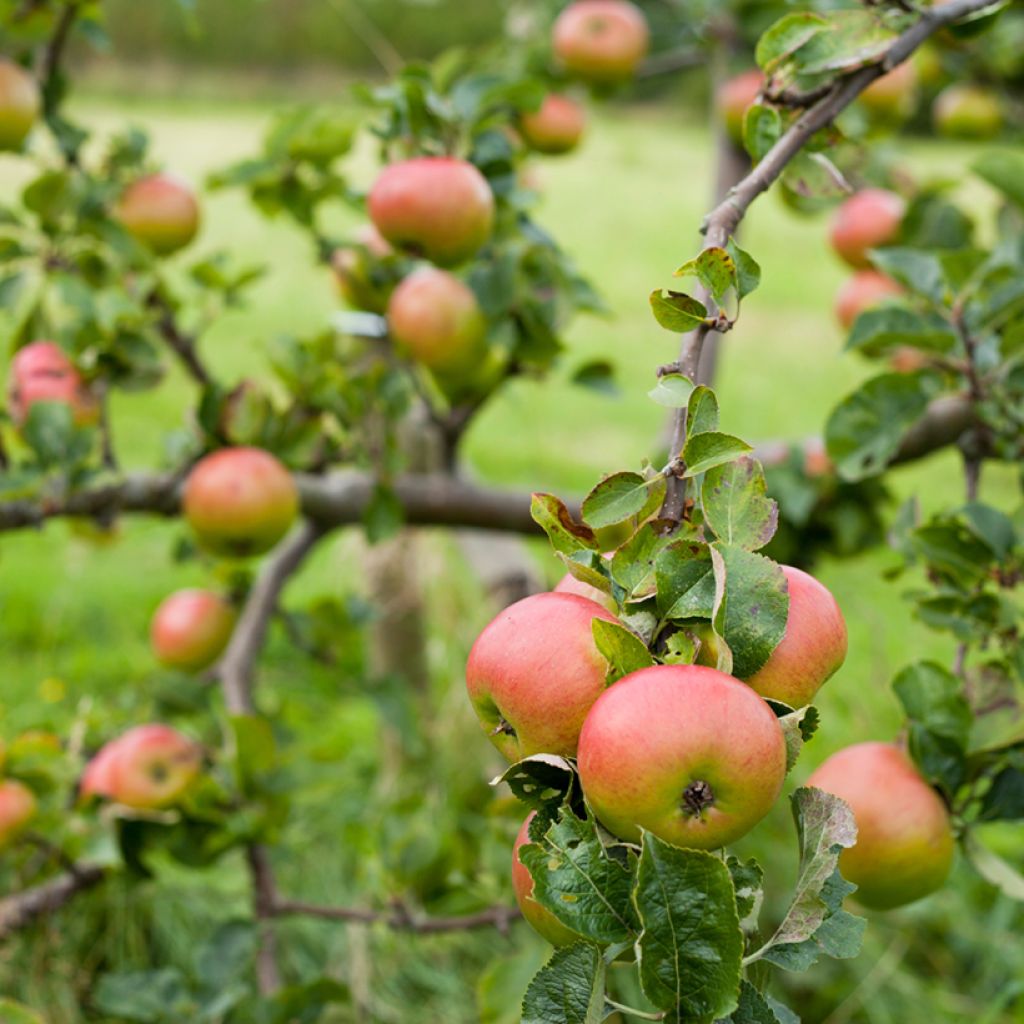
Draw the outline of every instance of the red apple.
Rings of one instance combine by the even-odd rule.
[[[157,255],[168,255],[186,246],[194,239],[199,227],[199,206],[190,186],[172,174],[158,173],[137,180],[126,188],[117,205],[115,215],[128,232]]]
[[[579,740],[578,764],[583,791],[597,818],[617,837],[636,842],[642,828],[676,846],[713,850],[741,838],[766,815],[778,797],[786,773],[786,748],[781,726],[769,706],[745,684],[714,669],[694,664],[650,667],[628,675],[607,689],[587,714]]]
[[[34,78],[21,66],[9,60],[0,59],[0,150],[19,150],[39,115],[42,105],[40,91]]]
[[[617,605],[611,594],[605,592],[576,578],[570,573],[566,573],[555,587],[553,592],[572,594],[589,599],[605,608],[613,614],[617,612]]]
[[[201,589],[185,589],[169,595],[160,605],[153,616],[150,633],[152,646],[157,660],[165,666],[191,672],[199,671],[211,665],[222,653],[232,634],[236,619],[235,609],[217,593]]]
[[[942,135],[952,138],[970,140],[987,140],[999,135],[1003,126],[1003,113],[999,99],[994,93],[982,87],[966,84],[954,84],[942,91],[936,99],[933,108],[933,117],[936,128]]]
[[[439,374],[447,375],[464,373],[479,366],[484,356],[487,324],[474,293],[463,281],[446,271],[425,265],[413,272],[397,286],[388,304],[387,316],[390,333],[397,346],[412,358]]]
[[[895,745],[879,742],[866,742],[847,747],[826,760],[810,777],[806,783],[846,800],[853,812],[858,831],[856,845],[840,853],[839,866],[843,877],[859,886],[854,898],[868,908],[889,909],[915,901],[939,889],[949,876],[954,852],[954,840],[948,811],[937,793],[921,777],[908,756]]]
[[[88,388],[75,366],[59,346],[53,341],[35,341],[21,348],[13,359],[8,383],[9,391],[9,410],[15,425],[23,426],[33,405],[37,402],[57,402],[70,406],[74,423],[80,426],[93,426],[99,421],[100,407],[95,394]]]
[[[523,139],[530,148],[544,154],[557,155],[568,153],[577,147],[584,133],[586,125],[586,114],[581,104],[564,95],[552,93],[546,96],[541,106],[536,112],[524,113],[520,116],[519,125]]]
[[[418,157],[390,165],[381,172],[371,190],[368,199],[369,214],[375,226],[388,242],[444,266],[455,265],[473,256],[490,239],[495,217],[494,196],[486,179],[475,166],[464,160],[446,157]]]
[[[858,317],[864,312],[884,304],[887,300],[900,297],[904,294],[900,285],[886,275],[871,269],[858,271],[844,282],[837,294],[835,304],[835,314],[843,329],[849,330]]]
[[[891,71],[874,81],[859,97],[859,101],[864,109],[875,118],[884,123],[889,124],[901,122],[913,114],[917,101],[918,74],[915,65],[908,61],[895,66]]]
[[[8,779],[0,782],[0,849],[6,846],[22,832],[36,814],[37,802],[33,792],[20,782]]]
[[[160,724],[149,724],[132,728],[118,739],[105,771],[110,797],[116,802],[132,808],[155,810],[166,807],[179,801],[199,773],[202,762],[202,751],[196,743],[171,727]]]
[[[828,455],[824,443],[819,439],[808,441],[804,446],[804,462],[803,467],[805,475],[811,478],[826,477],[834,472],[835,467]]]
[[[929,358],[923,351],[909,346],[898,346],[889,357],[889,364],[893,371],[900,373],[912,373],[929,365]]]
[[[566,70],[587,81],[598,83],[614,83],[630,78],[647,53],[649,46],[649,29],[643,12],[636,5],[625,0],[577,0],[560,13],[553,27],[553,46],[555,54]]]
[[[84,802],[94,798],[112,799],[112,766],[118,752],[118,740],[113,740],[102,746],[86,765],[79,783],[79,799]]]
[[[528,869],[519,859],[519,851],[521,847],[530,843],[528,832],[530,824],[536,816],[536,812],[531,812],[523,823],[515,840],[512,855],[512,881],[517,903],[525,919],[542,937],[555,946],[567,946],[581,940],[581,936],[560,922],[551,912],[533,899],[534,881]]]
[[[540,752],[574,757],[580,730],[589,708],[604,690],[608,666],[593,640],[592,623],[596,618],[613,623],[617,618],[594,602],[572,594],[542,593],[523,599],[499,613],[477,638],[469,655],[466,672],[469,699],[494,746],[511,762]]]
[[[846,626],[841,612],[832,594],[812,576],[794,567],[782,566],[786,579],[790,603],[784,636],[763,667],[744,681],[763,697],[780,701],[794,708],[802,707],[810,703],[819,689],[842,665],[846,657],[848,642]]]
[[[377,264],[395,251],[373,225],[364,225],[355,234],[356,245],[339,248],[332,254],[331,264],[339,292],[346,303],[354,309],[383,314],[394,285],[390,275],[380,275]]]
[[[898,235],[905,210],[904,200],[894,193],[882,189],[870,188],[859,192],[843,202],[834,215],[831,231],[831,242],[838,255],[851,266],[860,269],[870,265],[867,253],[870,249],[886,245],[894,241]]]
[[[739,145],[743,144],[744,119],[746,112],[756,101],[764,85],[764,75],[760,69],[751,69],[727,80],[719,88],[716,99],[717,110],[728,135]]]
[[[202,546],[215,554],[232,557],[242,557],[261,554],[273,547],[290,529],[299,511],[299,494],[292,475],[274,456],[260,449],[247,447],[234,447],[220,450],[201,459],[190,473],[184,489],[183,504],[184,516]]]

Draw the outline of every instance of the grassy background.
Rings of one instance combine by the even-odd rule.
[[[710,143],[705,130],[673,110],[638,108],[604,112],[580,154],[541,166],[542,217],[608,299],[613,318],[578,322],[570,333],[571,352],[554,381],[514,384],[491,404],[471,429],[464,452],[478,477],[496,482],[578,493],[604,472],[633,465],[658,447],[664,412],[645,398],[655,366],[672,358],[675,340],[653,324],[645,296],[693,251],[710,186]],[[430,760],[421,759],[408,822],[378,820],[373,808],[406,791],[390,774],[388,703],[364,688],[358,634],[350,630],[351,655],[332,671],[308,663],[273,635],[259,697],[291,744],[291,769],[303,792],[280,844],[279,863],[287,890],[317,900],[368,904],[410,880],[420,865],[489,898],[510,898],[505,873],[515,814],[490,800],[484,782],[497,770],[462,695],[461,668],[471,640],[491,613],[449,539],[434,534],[420,547],[417,562],[428,596],[434,689],[422,729],[435,744]],[[203,582],[201,567],[173,565],[169,557],[179,526],[136,519],[120,524],[113,544],[99,543],[64,524],[0,539],[0,734],[41,726],[65,731],[77,717],[106,732],[164,707],[169,692],[190,700],[194,686],[155,671],[145,642],[149,615],[170,588]],[[786,980],[807,1021],[939,1022],[1021,1020],[1022,914],[958,867],[954,885],[922,905],[873,919],[862,958]],[[816,435],[833,403],[867,372],[865,365],[842,353],[829,306],[844,272],[826,249],[823,221],[798,219],[770,195],[758,203],[745,228],[744,243],[764,265],[764,282],[725,347],[719,386],[724,429],[752,439]],[[0,992],[24,997],[57,1024],[88,1020],[92,972],[188,962],[215,922],[245,909],[244,876],[231,859],[205,877],[165,864],[150,884],[92,895],[0,951]],[[405,1020],[414,1006],[420,1020],[515,1020],[516,985],[543,951],[522,926],[507,939],[491,935],[424,940],[305,922],[288,922],[281,930],[291,976],[326,970],[351,982],[359,1005],[331,1020]],[[854,563],[821,566],[820,576],[836,592],[850,625],[850,659],[821,695],[823,727],[794,776],[798,782],[834,748],[866,738],[892,736],[900,718],[887,681],[907,659],[950,656],[949,647],[911,620],[895,586],[879,579],[886,556],[880,552]],[[225,317],[202,342],[204,357],[225,380],[261,370],[268,338],[317,329],[336,307],[330,280],[287,224],[262,221],[238,194],[216,194],[207,200],[200,249],[223,247],[272,266],[245,309]],[[152,132],[158,157],[193,179],[255,149],[269,110],[261,106],[93,100],[77,111],[102,132],[133,120]],[[114,420],[122,461],[139,468],[160,462],[164,432],[185,422],[192,386],[172,369],[166,386],[151,394],[116,397]],[[362,587],[359,539],[342,533],[323,545],[287,592],[295,603],[322,593],[358,600]],[[917,494],[925,508],[954,501],[962,486],[956,457],[948,452],[893,475],[898,495]],[[782,805],[744,846],[764,858],[772,876],[788,881],[794,870],[788,813]],[[570,386],[571,367],[591,357],[610,358],[618,367],[623,395],[614,401]],[[959,174],[974,153],[966,149],[919,144],[910,159],[922,174]],[[498,954],[512,958],[482,983],[487,991],[508,989],[512,1015],[481,1016],[473,995],[487,964]],[[992,470],[983,483],[989,497],[1009,498],[1011,475]],[[9,157],[0,166],[0,185],[14,187],[23,173]],[[368,182],[373,165],[359,156],[353,175]],[[553,580],[558,568],[538,544],[537,557]],[[1005,846],[1019,860],[1024,853],[1019,835]]]

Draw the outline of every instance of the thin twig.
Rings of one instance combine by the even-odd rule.
[[[212,377],[199,357],[195,339],[182,331],[176,321],[173,310],[159,293],[155,292],[149,298],[147,304],[158,313],[157,328],[161,337],[178,358],[190,376],[202,387],[209,387],[213,382]]]
[[[44,50],[40,72],[42,80],[42,88],[44,95],[48,98],[52,96],[55,79],[60,70],[60,65],[73,27],[79,11],[79,0],[68,0],[57,21],[53,34]],[[54,109],[49,109],[47,113],[54,113]]]
[[[108,870],[102,866],[91,864],[77,864],[75,870],[40,885],[6,897],[0,901],[0,940],[5,939],[37,918],[60,909],[80,892],[94,887],[104,880]]]

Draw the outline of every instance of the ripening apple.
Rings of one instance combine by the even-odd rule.
[[[606,593],[598,588],[580,580],[567,572],[554,588],[553,592],[572,594],[586,598],[600,605],[613,614],[617,611],[617,603],[610,593]]]
[[[762,696],[799,708],[810,703],[819,689],[842,665],[846,657],[848,642],[845,620],[832,593],[812,576],[798,568],[782,565],[789,596],[789,610],[783,638],[765,663],[757,672],[745,679],[746,683]]]
[[[94,799],[112,799],[112,765],[117,754],[119,741],[115,739],[103,745],[93,756],[86,765],[79,782],[78,794],[80,801],[85,802]]]
[[[479,251],[491,236],[495,217],[494,196],[486,179],[474,165],[464,160],[448,157],[418,157],[393,164],[383,169],[373,185],[368,198],[368,208],[371,219],[382,236],[392,245],[424,257],[442,266],[450,266],[463,262]]]
[[[500,612],[476,639],[467,661],[466,678],[470,700],[493,745],[511,762],[539,753],[575,757],[580,729],[590,707],[604,690],[608,667],[593,639],[592,622],[597,619],[615,623],[616,617],[596,603],[573,594],[542,593],[525,598]]]
[[[521,847],[530,843],[528,831],[531,823],[536,816],[536,812],[531,812],[524,821],[515,840],[512,853],[512,881],[517,903],[524,918],[542,937],[555,946],[568,946],[580,940],[580,935],[560,922],[550,911],[532,898],[535,882],[528,869],[519,859],[519,851]]]
[[[189,672],[197,672],[213,664],[225,648],[232,634],[236,620],[236,612],[230,603],[216,593],[201,589],[184,589],[169,595],[158,607],[152,619],[150,630],[151,644],[158,661],[165,666]]]
[[[892,371],[899,373],[913,373],[929,365],[929,359],[926,353],[911,346],[897,346],[889,356],[888,361]]]
[[[356,244],[339,248],[331,255],[331,264],[339,292],[345,302],[353,309],[383,314],[394,285],[392,278],[388,274],[381,275],[376,265],[395,251],[371,223],[359,228],[355,235]]]
[[[219,450],[202,458],[192,470],[185,484],[183,499],[184,516],[200,545],[212,553],[230,557],[243,557],[261,554],[273,547],[290,529],[299,511],[299,495],[294,479],[281,462],[268,452],[252,447],[233,447]]]
[[[945,137],[968,140],[987,140],[999,135],[1003,126],[1003,114],[1001,104],[997,96],[983,87],[966,84],[953,84],[943,90],[936,99],[933,108],[933,120],[938,131]]]
[[[838,255],[851,266],[858,269],[869,267],[868,251],[894,242],[899,232],[905,211],[904,199],[894,193],[883,189],[869,188],[856,193],[841,204],[834,215],[831,230],[831,242]]]
[[[835,472],[835,467],[827,452],[824,442],[820,439],[813,439],[804,445],[803,471],[808,478],[818,478],[830,475]]]
[[[892,124],[902,122],[912,115],[916,106],[918,95],[918,74],[915,65],[909,61],[905,61],[874,81],[859,97],[860,104],[872,117],[885,124]]]
[[[589,82],[598,83],[615,83],[630,78],[649,50],[650,34],[646,19],[640,8],[627,0],[577,0],[562,11],[556,20],[553,30],[553,47],[556,56],[567,71]]]
[[[716,98],[716,108],[729,137],[739,145],[743,145],[744,120],[746,112],[756,101],[764,85],[764,75],[760,69],[752,69],[730,78],[720,86]]]
[[[18,781],[9,779],[0,782],[0,848],[5,847],[23,831],[35,815],[37,806],[36,798],[30,789]]]
[[[893,744],[867,741],[843,749],[826,760],[810,777],[806,783],[843,799],[852,809],[857,827],[857,844],[841,853],[838,867],[845,878],[859,887],[853,898],[868,908],[891,909],[915,901],[938,890],[947,879],[953,862],[954,839],[948,812],[937,792],[921,777],[905,752]]]
[[[137,180],[125,189],[115,209],[115,216],[131,235],[157,255],[168,255],[188,245],[196,236],[199,226],[199,208],[194,192],[187,183],[169,173],[155,173]]]
[[[639,841],[641,828],[678,847],[716,849],[744,836],[767,814],[779,795],[786,773],[786,748],[781,726],[769,706],[747,685],[713,668],[696,665],[663,665],[639,670],[619,680],[600,696],[587,715],[580,735],[578,753],[580,779],[587,801],[602,824],[621,839]]]
[[[583,106],[571,98],[562,94],[550,93],[544,99],[538,111],[522,113],[519,120],[519,129],[523,139],[532,150],[548,155],[561,155],[576,149],[582,139],[586,126],[586,114]]]
[[[164,808],[180,800],[199,773],[202,762],[202,752],[198,744],[169,726],[161,724],[147,724],[130,729],[115,741],[114,751],[105,768],[105,780],[111,800],[129,807],[152,810]]]
[[[472,289],[453,274],[434,267],[424,266],[414,271],[399,284],[392,295],[387,308],[387,319],[391,337],[402,351],[431,370],[442,375],[456,375],[468,372],[482,363],[486,349],[485,342],[487,323]]]
[[[904,293],[900,285],[890,277],[872,269],[856,271],[840,288],[835,299],[835,315],[843,328],[848,331],[860,315],[883,304],[888,300],[901,297]]]
[[[23,426],[35,402],[55,402],[66,404],[71,410],[74,423],[79,426],[93,426],[99,421],[100,406],[96,396],[85,383],[77,369],[61,348],[54,342],[41,340],[30,343],[19,350],[13,359],[8,383],[9,393],[9,409],[12,419],[17,426]]]
[[[2,59],[0,63],[0,150],[19,150],[39,115],[42,104],[40,92],[36,81],[24,68],[10,60]]]

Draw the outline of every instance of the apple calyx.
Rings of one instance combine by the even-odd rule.
[[[492,737],[500,735],[516,736],[516,730],[499,712],[499,719],[498,723],[495,727],[488,735]]]
[[[683,811],[692,817],[699,818],[706,809],[714,805],[715,797],[713,790],[709,783],[703,780],[695,780],[684,789],[682,799]]]

